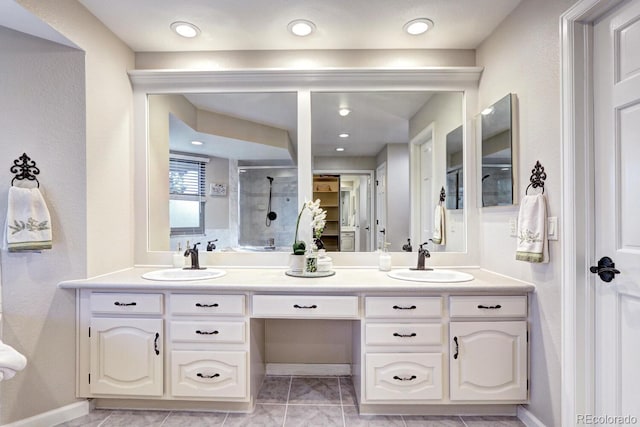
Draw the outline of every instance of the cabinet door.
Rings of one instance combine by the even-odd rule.
[[[527,397],[527,321],[511,321],[507,322],[450,322],[450,376],[451,380],[450,389],[451,400],[504,401],[525,401]]]
[[[90,390],[92,394],[128,395],[147,396],[161,396],[163,392],[163,356],[161,344],[163,332],[162,327],[162,319],[111,318],[91,318],[90,354]]]

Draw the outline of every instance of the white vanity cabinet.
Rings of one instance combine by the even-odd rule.
[[[161,318],[163,294],[114,293],[93,292],[88,295],[90,316],[88,320],[89,362],[88,386],[91,394],[104,395],[145,396],[161,396],[163,392],[163,322]]]
[[[360,386],[362,390],[360,397],[361,403],[389,403],[415,404],[443,399],[443,364],[442,343],[443,339],[442,310],[442,298],[438,296],[430,297],[385,297],[365,296],[365,305],[363,353],[364,374]]]
[[[170,388],[170,395],[177,398],[214,398],[227,401],[247,401],[249,396],[248,369],[248,351],[247,340],[248,322],[246,318],[245,295],[224,295],[193,293],[189,294],[169,293],[169,337],[171,344],[170,360],[169,364],[171,373]]]
[[[528,356],[527,307],[526,296],[450,296],[450,315],[451,321],[449,326],[450,362],[450,397],[452,401],[526,401],[528,392]]]

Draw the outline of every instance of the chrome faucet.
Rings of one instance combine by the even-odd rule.
[[[430,253],[426,248],[426,244],[427,246],[428,242],[425,242],[419,245],[417,266],[414,270],[429,270],[431,269],[425,268],[425,260],[426,258],[430,258]]]
[[[191,258],[191,267],[184,267],[184,269],[189,270],[194,270],[205,269],[204,267],[200,267],[199,264],[199,255],[197,245],[201,244],[199,242],[198,242],[193,245],[193,248],[187,248],[187,249],[184,253],[184,257],[190,256]]]

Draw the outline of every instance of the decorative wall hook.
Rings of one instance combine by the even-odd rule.
[[[13,186],[15,180],[23,180],[36,181],[38,188],[39,186],[39,182],[36,177],[40,172],[39,168],[36,166],[36,162],[31,160],[31,158],[24,153],[19,158],[13,161],[14,165],[10,169],[10,173],[16,174],[14,178],[12,179],[11,184]]]
[[[544,194],[544,182],[547,177],[546,171],[545,173],[544,168],[539,161],[535,161],[537,162],[532,170],[532,174],[530,177],[530,183],[525,190],[525,194],[528,194],[529,187],[538,188],[542,188],[542,194]]]
[[[446,198],[446,194],[444,186],[441,188],[439,200],[440,204],[444,203]]]

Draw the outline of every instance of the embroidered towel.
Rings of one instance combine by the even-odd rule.
[[[7,247],[10,252],[52,249],[52,235],[50,214],[43,197],[38,188],[9,187],[7,218],[5,232],[6,237],[5,242]]]
[[[542,194],[535,195],[527,195],[521,200],[518,218],[518,239],[516,255],[517,260],[525,261],[535,263],[545,263],[549,262],[547,235],[547,220],[546,197]]]
[[[17,372],[25,368],[27,361],[26,357],[10,346],[5,344],[0,341],[0,380],[12,378]]]
[[[446,241],[445,236],[446,236],[445,221],[445,210],[443,205],[439,204],[435,207],[434,218],[434,227],[433,238],[432,240],[434,244],[445,245]]]

